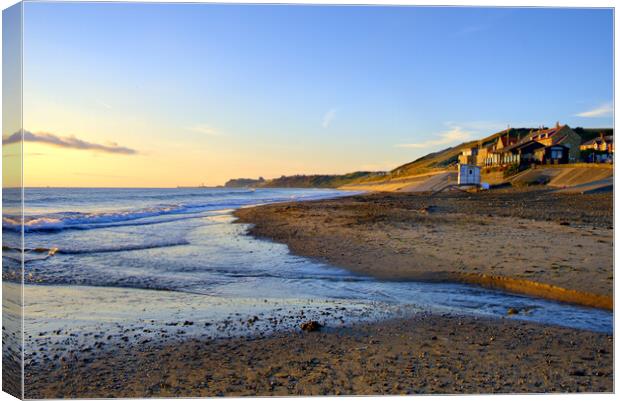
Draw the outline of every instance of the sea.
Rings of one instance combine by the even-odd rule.
[[[308,201],[349,196],[352,192],[329,189],[266,189],[200,188],[161,189],[61,188],[25,188],[24,193],[24,315],[26,334],[34,338],[51,332],[94,331],[108,333],[132,325],[159,327],[181,324],[187,333],[231,336],[237,333],[296,328],[300,319],[317,319],[327,326],[340,327],[366,320],[376,320],[416,313],[439,313],[521,320],[612,333],[612,312],[518,295],[463,284],[384,281],[361,275],[311,259],[293,255],[285,245],[247,235],[248,225],[236,223],[232,212],[238,208],[288,201]],[[5,190],[3,224],[3,276],[6,283],[19,285],[21,224],[18,213],[20,202],[18,194]],[[507,316],[508,308],[517,308],[522,313]]]

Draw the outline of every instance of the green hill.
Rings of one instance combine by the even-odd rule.
[[[452,147],[447,148],[443,150],[431,153],[394,169],[390,172],[386,178],[394,178],[422,174],[430,172],[434,170],[448,168],[457,164],[459,154],[465,149],[476,146],[479,144],[485,145],[493,141],[499,137],[507,134],[507,130],[503,130],[481,139],[471,141]],[[531,128],[510,128],[510,138],[514,138],[525,135],[530,132]]]
[[[282,177],[267,180],[239,179],[233,179],[228,181],[224,187],[237,187],[241,186],[259,188],[336,188],[354,182],[374,177],[381,177],[386,174],[383,172],[371,172],[359,171],[351,173],[339,175],[303,175],[281,176]]]
[[[260,185],[264,183],[265,181],[263,177],[260,177],[257,179],[244,178],[230,179],[223,185],[228,188],[244,188],[255,187]]]

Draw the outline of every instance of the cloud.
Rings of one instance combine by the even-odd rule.
[[[222,133],[210,126],[205,124],[198,124],[188,127],[186,127],[187,130],[195,132],[209,136],[213,136],[213,137],[222,135]]]
[[[83,176],[90,177],[94,177],[113,178],[127,178],[127,176],[125,175],[114,175],[100,174],[82,173],[78,172],[74,172],[73,175]]]
[[[478,32],[485,30],[489,28],[487,25],[471,25],[465,27],[459,31],[458,30],[457,35],[466,35]]]
[[[600,117],[611,116],[614,110],[611,102],[607,102],[598,107],[594,109],[576,114],[576,116],[581,117],[591,118]]]
[[[99,144],[85,141],[75,137],[76,136],[64,137],[60,137],[54,134],[42,132],[38,133],[34,133],[24,130],[23,133],[23,140],[26,142],[38,142],[60,147],[81,150],[89,150],[106,153],[131,155],[139,153],[136,150],[126,147],[119,146],[114,143],[107,145]],[[21,142],[22,138],[22,133],[18,131],[9,136],[3,137],[3,145]]]
[[[446,145],[463,142],[468,140],[472,138],[472,132],[463,130],[463,128],[458,126],[453,126],[450,130],[442,132],[437,135],[438,138],[416,143],[399,144],[395,147],[407,148],[422,149]]]
[[[335,119],[337,110],[333,108],[332,108],[324,114],[322,122],[322,127],[324,128],[328,128],[333,121]]]
[[[362,171],[389,171],[393,169],[402,163],[396,162],[383,162],[379,163],[362,164],[357,170]]]
[[[468,132],[472,134],[489,134],[503,130],[507,128],[508,124],[507,122],[496,121],[488,120],[473,120],[475,121],[456,122],[450,121],[444,122],[444,125],[449,128],[459,127],[463,130]]]
[[[481,23],[462,26],[461,29],[456,31],[454,35],[459,36],[473,34],[483,31],[499,28],[497,27],[502,25],[501,24],[504,19],[511,16],[513,13],[513,11],[509,9],[494,9],[492,14],[488,14],[482,13],[478,16],[478,20],[482,22]]]
[[[111,110],[112,108],[113,107],[109,104],[99,99],[96,99],[95,102],[99,105],[105,108],[106,109]]]

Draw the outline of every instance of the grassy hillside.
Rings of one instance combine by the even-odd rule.
[[[231,179],[226,182],[224,186],[228,188],[242,188],[255,187],[260,185],[264,183],[265,181],[262,176],[257,179],[243,178]]]
[[[247,187],[264,188],[335,188],[365,179],[376,177],[385,176],[384,172],[368,172],[361,171],[340,175],[304,175],[282,176],[278,178],[263,181],[248,179],[236,179],[230,180],[224,185],[227,187],[238,187],[239,185]]]
[[[481,139],[468,142],[436,152],[427,155],[417,159],[414,161],[403,165],[396,168],[389,173],[388,178],[394,178],[407,176],[427,173],[437,169],[443,169],[454,166],[458,163],[458,157],[461,152],[466,149],[480,144],[485,145],[501,136],[506,135],[507,131],[503,130]],[[523,136],[530,132],[531,128],[510,128],[510,137],[516,137]]]

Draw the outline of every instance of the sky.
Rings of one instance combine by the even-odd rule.
[[[333,174],[364,170],[389,170],[431,152],[510,127],[552,125],[558,122],[585,127],[609,127],[613,126],[613,12],[609,9],[463,8],[95,3],[32,3],[24,5],[23,111],[24,115],[24,185],[37,186],[172,187],[179,185],[220,185],[232,177],[269,178],[292,174]],[[3,131],[4,147],[17,146],[11,132]]]

